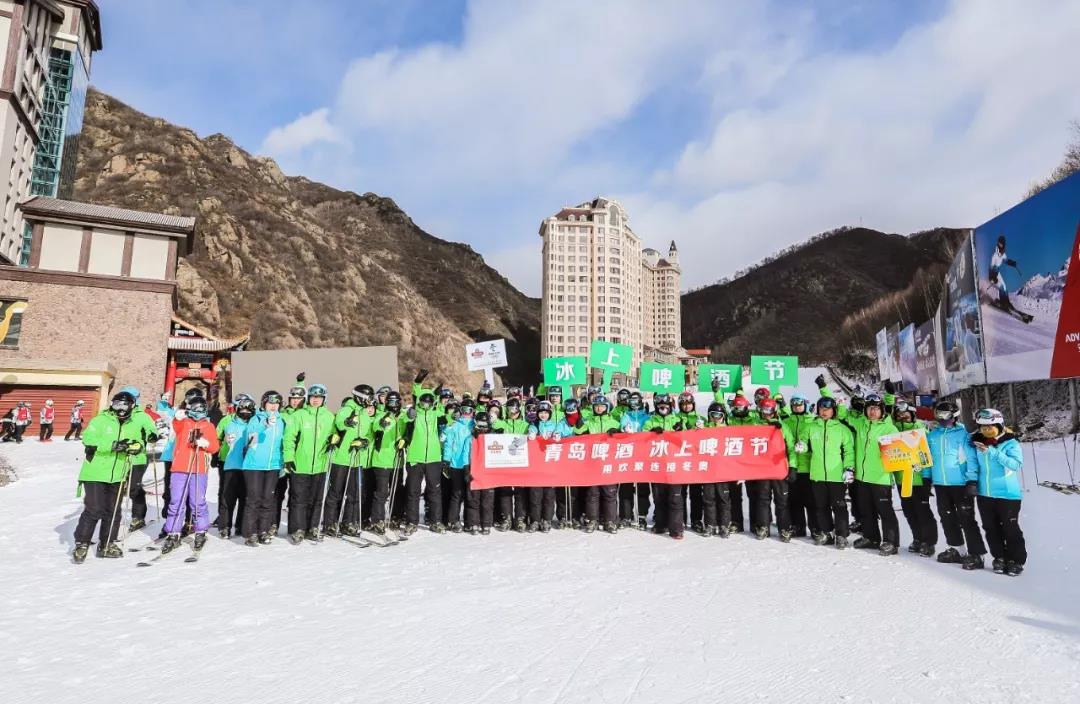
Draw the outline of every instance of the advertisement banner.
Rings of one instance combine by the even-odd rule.
[[[974,238],[985,351],[987,380],[993,383],[1080,375],[1080,331],[1077,292],[1066,287],[1080,229],[1080,174],[1076,174],[1026,200],[977,228]],[[1064,327],[1058,325],[1061,318],[1066,320]]]
[[[642,363],[640,375],[640,391],[645,392],[677,394],[682,393],[685,388],[685,366],[677,364]]]
[[[976,286],[972,247],[972,237],[967,237],[960,245],[946,276],[946,283],[942,297],[942,326],[939,330],[942,353],[939,359],[943,379],[942,392],[948,394],[976,385],[986,383],[981,324]]]
[[[567,387],[575,385],[584,385],[588,383],[585,357],[578,356],[576,357],[551,357],[543,359],[543,381],[546,386],[558,386]]]
[[[590,486],[629,483],[689,484],[762,479],[782,479],[788,474],[786,447],[780,430],[770,426],[737,426],[675,432],[577,436],[554,441],[540,439],[524,440],[524,451],[527,461],[522,465],[522,435],[483,435],[474,440],[471,470],[471,489],[476,490],[507,486],[532,487]]]
[[[798,356],[775,356],[753,355],[751,359],[751,383],[755,385],[764,385],[775,391],[779,386],[798,386]]]
[[[698,391],[705,392],[713,392],[712,384],[715,379],[719,383],[718,392],[723,393],[734,393],[741,389],[742,383],[743,369],[742,365],[714,364],[707,364],[698,366]]]
[[[930,320],[915,328],[914,339],[916,355],[916,391],[925,394],[930,394],[939,388],[937,368],[937,358],[935,326],[935,320]]]
[[[904,392],[915,392],[917,385],[917,354],[915,342],[915,326],[910,324],[899,331],[899,347],[901,387]]]
[[[887,350],[888,368],[889,374],[888,379],[898,384],[902,382],[902,378],[900,368],[900,343],[899,339],[900,327],[898,323],[887,328]]]
[[[881,436],[878,441],[881,459],[886,473],[903,473],[896,482],[901,488],[901,496],[906,498],[911,496],[913,472],[932,466],[930,452],[925,430],[918,428],[911,430]]]
[[[493,340],[469,344],[465,346],[467,361],[467,367],[469,371],[480,371],[486,369],[492,369],[507,366],[507,359],[506,348],[504,339]]]
[[[878,361],[879,376],[882,381],[891,378],[891,373],[888,353],[887,328],[882,328],[875,335],[877,361]]]

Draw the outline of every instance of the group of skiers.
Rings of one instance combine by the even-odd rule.
[[[595,386],[578,398],[564,397],[561,387],[548,387],[527,398],[519,387],[507,389],[505,401],[495,399],[490,388],[458,398],[450,388],[425,386],[426,369],[414,378],[410,405],[392,388],[357,385],[335,413],[327,407],[327,388],[317,383],[304,388],[302,374],[286,397],[271,389],[258,399],[238,393],[228,414],[213,426],[202,393],[190,392],[175,410],[163,396],[154,408],[139,409],[137,389],[125,388],[113,398],[109,409],[92,420],[83,437],[87,455],[80,476],[87,503],[76,532],[75,561],[84,560],[96,525],[100,522],[98,556],[119,558],[120,504],[126,488],[132,499],[131,532],[145,526],[146,506],[142,483],[147,464],[147,447],[163,438],[165,518],[162,554],[175,550],[186,533],[194,533],[193,548],[201,551],[211,524],[205,494],[210,466],[219,472],[218,516],[213,522],[223,539],[238,534],[250,548],[272,542],[287,498],[287,539],[294,544],[331,537],[351,538],[366,532],[377,540],[406,539],[421,524],[421,495],[430,531],[488,535],[492,529],[529,533],[571,528],[615,532],[624,527],[648,529],[682,540],[687,516],[698,534],[724,538],[747,529],[743,508],[744,484],[750,529],[758,540],[770,537],[774,511],[780,541],[809,536],[815,544],[847,548],[852,531],[862,535],[849,545],[891,557],[899,551],[899,524],[892,504],[893,475],[884,471],[877,440],[885,435],[922,426],[912,405],[891,392],[838,403],[819,376],[820,399],[814,404],[799,395],[787,400],[765,388],[728,399],[717,390],[705,413],[698,413],[694,394],[654,395],[648,407],[641,393],[621,388],[613,402]],[[514,434],[554,441],[582,434],[663,433],[730,425],[772,425],[781,431],[790,469],[786,479],[679,485],[638,483],[583,487],[470,489],[472,439],[487,433]],[[975,515],[977,504],[995,572],[1017,576],[1027,560],[1019,524],[1021,448],[999,411],[984,408],[974,416],[979,431],[970,435],[959,422],[960,409],[944,400],[934,408],[935,424],[928,434],[933,466],[914,475],[913,494],[900,502],[914,538],[907,550],[928,557],[937,553],[938,528],[930,504],[932,486],[947,547],[936,559],[972,570],[983,568],[986,549]]]
[[[0,441],[21,443],[26,430],[33,423],[33,415],[30,401],[18,401],[16,406],[10,409],[0,420],[2,427],[0,431]],[[56,412],[52,399],[47,399],[39,413],[39,441],[44,442],[51,442]],[[81,435],[85,402],[79,399],[73,406],[70,416],[70,426],[64,440],[79,440]]]

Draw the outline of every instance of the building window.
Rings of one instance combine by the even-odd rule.
[[[28,301],[24,299],[0,299],[0,348],[11,349],[18,349],[23,312],[28,308]]]

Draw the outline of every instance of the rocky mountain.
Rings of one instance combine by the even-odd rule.
[[[943,275],[965,230],[938,229],[907,236],[886,233],[864,228],[843,228],[820,235],[769,259],[735,279],[692,291],[682,296],[683,344],[687,347],[711,347],[717,361],[748,361],[750,354],[792,354],[812,363],[834,362],[849,351],[873,349],[873,335],[881,326],[895,322],[923,322],[937,306]]]
[[[397,345],[402,379],[421,366],[432,368],[432,378],[463,388],[479,387],[483,375],[466,372],[463,345],[476,340],[505,336],[512,366],[499,372],[505,383],[533,383],[539,368],[539,301],[524,296],[468,246],[445,241],[424,232],[390,198],[342,191],[299,177],[285,176],[272,159],[250,155],[219,133],[201,140],[193,131],[141,113],[107,95],[90,90],[79,154],[75,199],[137,209],[198,216],[197,243],[194,252],[179,262],[179,315],[226,337],[251,331],[251,349],[386,345]]]

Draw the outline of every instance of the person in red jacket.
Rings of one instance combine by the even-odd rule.
[[[83,400],[77,400],[72,410],[70,416],[70,427],[65,437],[65,441],[70,441],[73,437],[76,441],[80,440],[83,426],[83,406],[85,405]]]
[[[23,401],[18,403],[15,411],[14,420],[15,425],[14,438],[17,443],[21,443],[23,434],[32,421],[32,416],[29,402]]]
[[[48,399],[40,412],[40,423],[39,442],[51,442],[51,438],[53,433],[53,425],[55,418],[55,411],[52,399]]]
[[[199,552],[205,543],[210,521],[205,495],[211,459],[219,448],[216,429],[207,417],[207,402],[200,394],[187,400],[185,409],[177,410],[173,420],[173,429],[176,437],[170,479],[170,500],[164,529],[167,535],[162,554],[168,553],[178,547],[185,514],[183,508],[185,504],[191,509],[195,529],[194,549]]]

